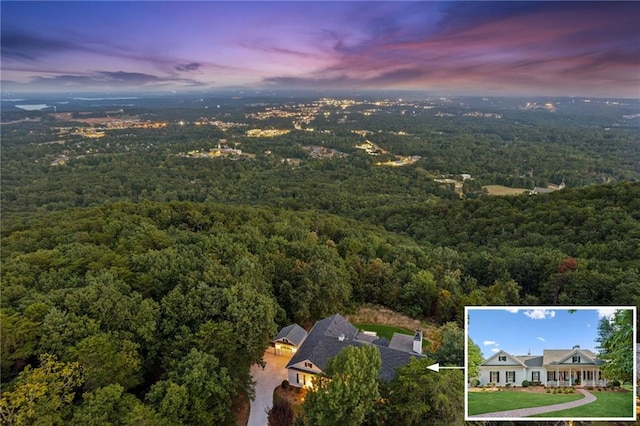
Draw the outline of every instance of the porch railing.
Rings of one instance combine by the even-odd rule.
[[[558,380],[556,381],[548,380],[546,386],[548,387],[553,386],[557,387],[580,386],[586,387],[588,386],[601,387],[605,387],[607,384],[607,380],[591,380],[587,379],[580,381],[580,385],[576,385],[575,380],[570,381],[568,380]]]

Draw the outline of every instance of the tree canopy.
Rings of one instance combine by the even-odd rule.
[[[329,360],[325,373],[326,377],[314,378],[314,387],[307,392],[307,396],[303,406],[307,421],[310,426],[327,426],[336,425],[357,426],[363,423],[367,415],[373,412],[376,403],[380,397],[377,378],[381,367],[380,353],[377,347],[364,345],[359,347],[351,346],[344,349],[335,357]]]

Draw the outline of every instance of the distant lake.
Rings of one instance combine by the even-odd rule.
[[[45,108],[49,108],[51,106],[44,104],[34,104],[28,105],[30,104],[27,104],[23,105],[15,105],[16,108],[19,108],[28,111],[34,111],[41,110]]]

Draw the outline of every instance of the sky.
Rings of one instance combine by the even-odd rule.
[[[590,96],[640,98],[640,2],[510,2],[456,2],[288,1],[113,2],[1,1],[1,66],[2,92],[91,92],[215,90],[224,88],[347,90],[382,89],[415,90],[436,93],[482,95]]]
[[[498,351],[503,350],[513,355],[542,355],[544,349],[570,349],[577,344],[582,349],[588,349],[598,354],[596,339],[598,335],[598,324],[602,318],[610,318],[617,309],[608,307],[599,309],[586,309],[578,308],[571,314],[567,308],[546,308],[542,307],[513,309],[507,310],[503,308],[491,309],[479,309],[470,307],[468,313],[468,324],[467,329],[468,335],[480,348],[486,360]]]

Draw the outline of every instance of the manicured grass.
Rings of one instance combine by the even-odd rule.
[[[633,392],[589,391],[596,397],[596,401],[592,403],[570,409],[537,415],[531,417],[558,417],[581,418],[585,417],[604,418],[633,417],[634,413]]]
[[[376,332],[379,337],[384,337],[391,341],[394,333],[398,333],[408,335],[412,335],[415,333],[413,331],[400,327],[384,325],[379,324],[359,323],[353,323],[354,326],[360,330],[372,331]]]
[[[495,392],[491,392],[470,392],[468,395],[468,411],[470,416],[479,414],[525,408],[544,406],[568,402],[578,400],[585,397],[580,393],[570,394],[536,394],[527,392],[513,391],[505,391]]]

